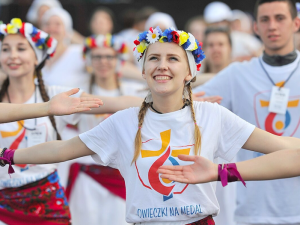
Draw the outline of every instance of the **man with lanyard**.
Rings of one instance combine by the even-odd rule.
[[[298,31],[300,26],[300,20],[297,16],[297,12],[294,0],[257,0],[255,8],[255,16],[254,31],[259,35],[265,46],[265,51],[261,57],[255,58],[248,62],[233,63],[204,85],[197,88],[193,91],[205,91],[207,95],[219,95],[223,97],[221,104],[245,120],[271,133],[282,136],[292,136],[300,138],[300,53],[294,49],[293,34]],[[296,178],[268,181],[247,182],[247,189],[238,184],[237,191],[237,208],[235,212],[235,219],[239,225],[260,224],[287,224],[300,225],[300,177]],[[256,153],[244,150],[238,153],[238,161],[247,160],[260,155]],[[225,211],[228,209],[220,208]]]

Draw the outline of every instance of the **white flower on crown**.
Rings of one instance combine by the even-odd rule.
[[[24,29],[25,35],[29,35],[32,34],[33,30],[33,25],[29,23],[25,23]]]
[[[97,46],[99,47],[103,47],[104,46],[105,36],[103,35],[99,35],[97,36],[95,41]]]
[[[5,35],[8,33],[5,31],[6,27],[6,24],[1,24],[0,27],[0,33],[4,34]]]
[[[152,44],[159,40],[159,36],[160,34],[158,29],[156,28],[152,29],[154,28],[151,27],[148,32],[147,35],[147,41],[151,44]]]
[[[134,57],[138,60],[142,57],[143,54],[139,52],[138,51],[136,47],[134,47],[133,52]]]
[[[190,33],[188,33],[189,37],[189,40],[191,43],[187,49],[185,50],[192,51],[198,48],[195,37]]]

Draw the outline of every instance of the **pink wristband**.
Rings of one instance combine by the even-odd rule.
[[[9,164],[8,173],[9,174],[13,173],[15,172],[12,166],[13,165],[14,165],[13,157],[15,152],[15,150],[9,149],[8,149],[4,151],[2,157],[0,157],[0,159],[4,161],[5,164]]]
[[[245,187],[246,185],[246,183],[245,182],[238,171],[235,163],[231,163],[229,164],[219,164],[218,167],[218,181],[221,181],[223,187],[225,187],[228,183],[229,182],[233,182],[238,181],[238,179],[242,182]],[[223,169],[222,166],[222,165],[224,165]]]

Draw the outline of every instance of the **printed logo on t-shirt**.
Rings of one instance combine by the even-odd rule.
[[[147,177],[141,175],[141,172],[138,167],[138,165],[136,162],[135,164],[138,176],[140,181],[144,187],[157,192],[161,194],[163,201],[167,201],[177,194],[181,194],[185,191],[189,184],[181,184],[171,181],[167,179],[162,179],[158,173],[156,172],[158,168],[168,161],[173,165],[180,165],[177,159],[178,155],[182,154],[189,155],[191,150],[194,145],[176,146],[170,146],[171,134],[171,130],[167,130],[160,133],[161,140],[161,149],[157,150],[147,150],[141,149],[141,156],[139,160],[141,164],[148,158],[154,158],[155,160],[150,166],[148,172]],[[149,143],[156,140],[150,139],[142,143]]]
[[[254,96],[254,107],[256,123],[259,128],[267,131],[275,135],[282,136],[294,136],[298,130],[300,125],[300,95],[294,96],[290,96],[289,99],[286,113],[284,115],[280,114],[273,113],[268,111],[268,108],[270,103],[270,99],[271,89],[259,92]],[[280,87],[284,82],[280,82],[275,85]],[[261,153],[253,153],[257,156],[261,156]]]

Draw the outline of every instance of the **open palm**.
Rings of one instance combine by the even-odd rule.
[[[91,110],[91,108],[96,108],[103,104],[103,103],[100,99],[92,97],[79,97],[81,98],[70,97],[71,95],[76,94],[79,90],[77,87],[66,92],[61,93],[53,97],[49,102],[49,108],[48,110],[50,115],[67,115],[75,113],[87,111]]]
[[[197,183],[205,183],[218,180],[217,179],[217,165],[205,158],[200,156],[179,155],[178,158],[183,161],[187,161],[194,162],[194,164],[183,166],[162,166],[156,171],[161,174],[161,178],[166,178],[170,180],[179,182],[184,183],[196,184]]]

